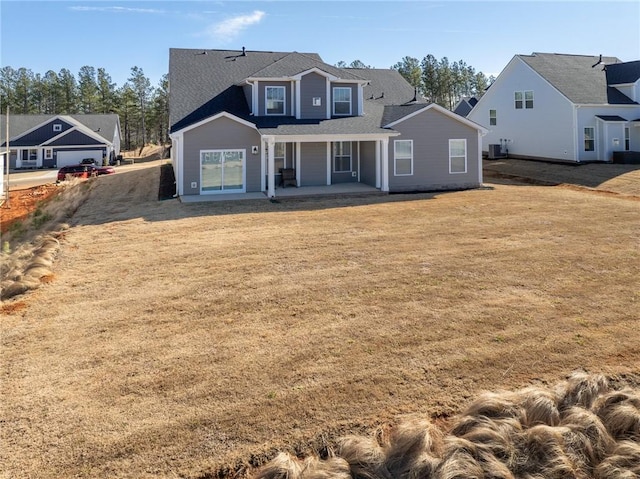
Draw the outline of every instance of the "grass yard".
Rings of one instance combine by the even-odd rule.
[[[98,178],[86,203],[76,212],[63,238],[52,281],[7,305],[2,318],[0,436],[1,477],[83,477],[172,478],[239,477],[283,451],[303,454],[329,446],[340,434],[369,432],[406,414],[419,413],[444,424],[481,391],[554,384],[576,369],[602,373],[620,382],[640,386],[639,312],[640,308],[640,203],[637,196],[602,195],[569,187],[490,183],[484,189],[461,192],[338,199],[334,198],[183,204],[176,200],[158,201],[158,167]]]

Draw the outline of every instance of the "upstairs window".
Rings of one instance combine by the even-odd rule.
[[[497,114],[496,110],[489,110],[489,123],[492,127],[493,126],[497,125]]]
[[[515,109],[533,109],[534,105],[534,91],[518,91],[514,93]]]
[[[351,115],[351,94],[352,90],[348,87],[333,87],[333,114],[337,116],[340,115]]]
[[[350,172],[352,169],[352,164],[351,160],[352,156],[351,149],[351,142],[333,142],[334,162],[334,172]]]
[[[62,124],[53,124],[53,131],[56,132],[61,132],[62,130]]]
[[[523,92],[515,92],[515,109],[522,109],[523,107]]]
[[[525,109],[533,109],[534,100],[534,96],[533,91],[526,91],[524,92],[525,102]]]
[[[584,151],[595,151],[595,131],[594,127],[584,127]]]
[[[284,86],[267,86],[265,90],[266,115],[285,115],[285,100],[286,92]]]

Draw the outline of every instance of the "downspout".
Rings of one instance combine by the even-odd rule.
[[[580,107],[580,105],[574,105],[574,145],[573,160],[576,162],[580,162],[579,138],[578,110]]]

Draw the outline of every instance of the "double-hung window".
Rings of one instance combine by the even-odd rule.
[[[394,176],[409,176],[413,174],[413,140],[394,140]]]
[[[340,172],[350,172],[352,169],[352,157],[351,142],[334,142],[333,145],[334,169],[333,171],[337,173]]]
[[[493,126],[497,125],[497,111],[494,109],[490,110],[489,111],[489,123],[492,127]]]
[[[516,91],[514,96],[515,102],[515,109],[522,109],[523,107],[523,92]]]
[[[534,91],[516,91],[514,94],[515,109],[533,109],[534,105]]]
[[[532,91],[525,91],[524,93],[525,105],[525,109],[533,109],[534,103],[534,92]]]
[[[333,87],[333,115],[339,116],[340,115],[351,115],[351,93],[352,91],[350,87]]]
[[[285,104],[286,90],[284,86],[266,86],[265,91],[266,115],[285,115]]]
[[[595,127],[584,127],[584,151],[595,151]]]
[[[449,169],[450,173],[467,173],[467,160],[466,139],[449,139]]]

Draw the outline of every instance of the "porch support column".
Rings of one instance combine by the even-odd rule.
[[[331,142],[327,142],[326,145],[326,182],[327,186],[331,186]]]
[[[375,183],[376,188],[381,188],[381,162],[380,153],[381,155],[380,139],[375,142],[375,172],[376,176]]]
[[[296,183],[297,187],[301,187],[301,143],[296,141],[295,146],[295,161],[296,179]]]
[[[267,152],[268,150],[267,159],[267,196],[271,198],[275,197],[275,163],[274,159],[275,141],[275,137],[267,137]]]
[[[381,191],[385,192],[389,192],[389,160],[388,156],[389,146],[389,138],[382,139],[382,180]]]

